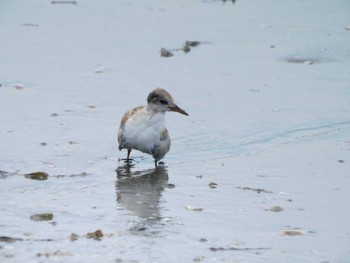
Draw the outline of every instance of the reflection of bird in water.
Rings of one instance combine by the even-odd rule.
[[[148,95],[147,102],[147,106],[140,106],[127,111],[123,117],[119,129],[118,136],[119,150],[127,149],[127,155],[126,162],[130,162],[130,154],[132,149],[138,150],[144,153],[152,155],[155,160],[155,164],[157,167],[157,162],[162,159],[170,149],[171,140],[168,131],[165,126],[165,112],[172,111],[187,115],[188,115],[185,111],[176,105],[171,95],[165,90],[160,88],[156,88]]]
[[[160,206],[159,208],[160,197],[162,192],[166,186],[168,181],[168,173],[165,167],[160,165],[153,169],[150,169],[138,171],[131,171],[132,167],[127,163],[125,166],[117,168],[117,174],[118,178],[116,182],[116,187],[117,203],[121,204],[126,209],[145,219],[154,221],[160,219]]]

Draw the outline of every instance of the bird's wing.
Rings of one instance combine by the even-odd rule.
[[[136,107],[127,111],[122,118],[119,128],[118,132],[118,136],[119,150],[120,150],[124,147],[125,141],[125,139],[123,135],[125,130],[125,126],[127,122],[130,118],[133,115],[139,110],[140,110],[145,107],[143,106],[138,106],[140,107]]]

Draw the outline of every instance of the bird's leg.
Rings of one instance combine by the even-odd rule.
[[[132,160],[130,157],[131,149],[128,149],[127,152],[127,158],[125,159],[121,159],[125,161],[125,163],[129,164]]]
[[[127,156],[126,161],[129,162],[130,161],[130,157],[131,149],[128,149],[127,152]]]

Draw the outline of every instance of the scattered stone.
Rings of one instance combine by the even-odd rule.
[[[171,183],[169,183],[168,185],[167,183],[167,188],[172,189],[176,188],[175,187],[175,185]]]
[[[235,188],[246,190],[250,190],[256,192],[260,194],[261,193],[272,193],[272,192],[267,190],[258,188],[242,187],[237,187]]]
[[[74,141],[69,141],[68,143],[71,145],[77,145],[78,143]]]
[[[52,255],[57,256],[73,256],[73,253],[69,251],[66,251],[58,250],[54,252],[53,251]]]
[[[18,241],[23,241],[23,239],[19,238],[14,238],[6,236],[0,236],[0,242],[12,243]]]
[[[34,173],[24,174],[24,176],[25,178],[35,180],[47,180],[48,178],[48,174],[44,172],[32,172]]]
[[[196,47],[204,43],[208,43],[209,42],[193,41],[185,41],[184,45],[183,46],[180,50],[181,50],[186,53],[190,52],[191,50],[191,48]]]
[[[273,206],[267,209],[265,209],[265,211],[280,212],[284,210],[281,206]]]
[[[58,175],[52,176],[57,178],[72,177],[84,177],[89,175],[91,175],[85,172],[83,172],[78,174],[62,175]]]
[[[201,175],[196,176],[197,179],[202,179],[204,177]]]
[[[96,230],[96,231],[89,233],[86,234],[86,238],[90,239],[101,240],[104,235],[103,234],[102,230]]]
[[[46,146],[48,144],[45,142],[41,142],[40,145],[42,146]]]
[[[171,57],[175,54],[171,53],[174,51],[182,51],[185,53],[187,53],[191,51],[191,49],[205,43],[209,43],[210,42],[192,41],[185,41],[184,45],[180,48],[172,49],[168,50],[170,49],[161,48],[161,56],[164,57]]]
[[[4,179],[8,177],[10,174],[9,172],[4,171],[0,170],[0,179]]]
[[[78,240],[79,237],[80,236],[74,233],[71,233],[70,238],[70,239],[72,242]]]
[[[304,235],[304,233],[298,230],[286,230],[282,232],[282,235],[291,236],[299,236]]]
[[[350,31],[350,26],[348,26],[346,27],[345,28],[346,31]]]
[[[82,172],[78,174],[73,174],[68,177],[84,177],[89,175],[91,175],[85,172]]]
[[[187,53],[191,51],[191,48],[188,46],[184,46],[181,50],[185,53]]]
[[[38,253],[35,255],[38,257],[44,257],[49,258],[51,256],[73,256],[73,253],[69,251],[57,250],[57,251],[50,253],[52,252]]]
[[[344,163],[346,161],[342,160],[338,160],[338,163]]]
[[[91,109],[95,109],[96,107],[96,105],[92,104],[88,104],[87,107]]]
[[[192,211],[196,211],[200,212],[203,211],[203,208],[197,208],[190,205],[187,205],[185,208],[188,210]]]
[[[173,55],[173,53],[168,50],[164,48],[161,48],[160,54],[161,52],[161,57],[172,57]]]
[[[288,58],[286,61],[290,63],[301,64],[312,65],[316,63],[318,63],[321,61],[317,58],[311,58],[295,57],[291,57],[293,58]]]
[[[198,256],[194,258],[193,261],[195,262],[199,262],[203,260],[204,259],[206,258],[203,256]]]
[[[30,216],[30,220],[35,221],[49,221],[53,220],[53,216],[54,217],[52,213],[42,213],[38,214],[34,214]]]
[[[36,257],[44,257],[48,258],[50,255],[47,251],[46,253],[38,253],[37,252]]]
[[[13,172],[8,172],[0,170],[0,179],[5,179],[10,176],[17,175],[19,174],[19,170],[17,170]]]
[[[49,116],[54,117],[60,116],[56,113],[53,113]]]
[[[200,240],[198,241],[203,243],[209,241],[205,238],[201,238],[202,239],[198,239]]]
[[[266,248],[262,247],[258,248],[249,248],[245,247],[247,248],[231,247],[227,248],[219,247],[212,247],[208,248],[213,252],[224,251],[251,251],[264,250],[268,250],[272,248]]]
[[[185,46],[192,47],[196,47],[203,43],[204,42],[196,41],[185,41],[184,47]]]
[[[214,182],[211,182],[207,185],[209,185],[209,188],[213,189],[217,188],[218,184]]]

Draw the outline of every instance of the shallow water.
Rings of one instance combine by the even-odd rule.
[[[1,1],[0,8],[1,55],[0,68],[0,262],[7,262],[213,262],[347,262],[350,256],[349,199],[350,144],[349,65],[349,4],[343,1],[292,1],[277,3],[273,1],[116,1],[71,1],[53,4],[49,1],[16,1]],[[126,151],[117,152],[116,134],[120,119],[127,109],[144,104],[149,91],[158,86],[166,88],[190,117],[172,113],[166,115],[173,146],[164,159],[165,164],[155,167],[152,158],[136,151],[132,152],[133,162],[130,167],[118,159],[126,157]],[[187,52],[183,52],[187,40],[201,42]],[[173,57],[161,57],[161,48],[172,51]]]

